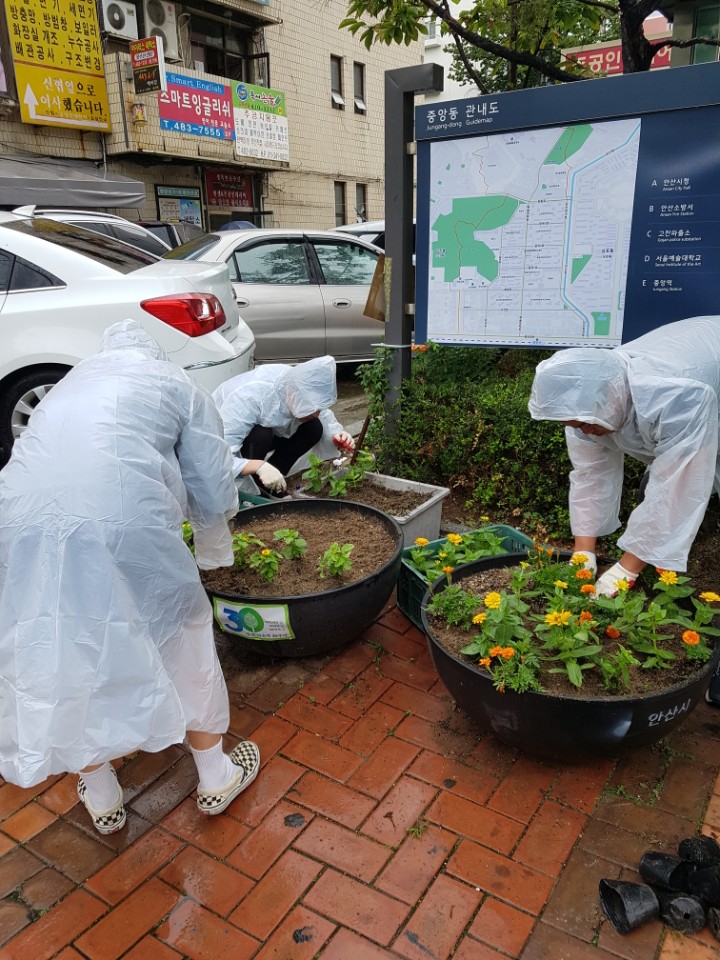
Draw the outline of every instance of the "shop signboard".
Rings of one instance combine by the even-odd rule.
[[[205,176],[206,195],[208,206],[240,208],[253,208],[252,182],[250,176],[230,170],[218,170],[216,171],[206,171]]]
[[[564,49],[562,53],[564,58],[571,60],[590,69],[593,74],[603,76],[623,73],[622,47],[620,40],[614,40],[590,45]],[[670,65],[671,47],[663,47],[654,57],[650,66],[650,70],[667,69]]]
[[[171,72],[167,72],[167,90],[158,94],[158,103],[161,129],[179,134],[206,137],[227,141],[233,141],[235,134],[231,85]]]
[[[202,227],[202,214],[200,188],[158,184],[155,187],[158,218],[164,220],[188,222]]]
[[[109,132],[111,127],[101,41],[95,0],[54,0],[51,5],[42,0],[4,0],[22,122],[31,124],[74,128]]]
[[[289,138],[285,94],[280,91],[237,82],[233,87],[233,100],[235,131],[235,151],[237,156],[243,158],[251,157],[268,160],[289,162]]]
[[[134,88],[135,94],[142,94],[167,90],[167,83],[163,39],[159,36],[153,36],[129,42],[129,47],[133,77]]]

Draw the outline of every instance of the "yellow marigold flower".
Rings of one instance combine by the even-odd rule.
[[[616,581],[615,586],[618,592],[627,592],[630,586],[628,580],[623,578]]]
[[[554,586],[560,589],[567,589],[568,584],[564,581],[560,580],[556,580],[554,583]]]
[[[489,522],[490,518],[489,516],[485,515],[484,515],[480,517],[481,522],[485,523]]]
[[[572,615],[570,611],[560,610],[562,611],[554,611],[545,615],[545,622],[551,626],[566,626],[569,622]]]
[[[582,567],[582,569],[577,570],[575,575],[577,579],[584,580],[592,579],[593,575],[591,571]]]
[[[261,555],[264,557],[270,556],[272,551],[270,549],[266,548],[261,551]]]
[[[489,653],[490,657],[497,657],[501,655],[503,649],[500,645],[496,645],[490,649]]]
[[[456,546],[462,543],[462,535],[450,533],[447,535],[447,539],[452,545]]]
[[[491,662],[490,658],[488,657],[482,657],[478,662],[481,667],[485,667],[486,668],[490,666]]]
[[[515,649],[511,647],[507,647],[502,649],[500,655],[503,659],[508,660],[512,658],[515,654]]]
[[[482,612],[475,615],[472,619],[472,624],[479,625],[485,622],[488,613]]]
[[[415,540],[415,544],[418,546],[423,547],[428,545],[429,544],[429,540],[427,538],[423,537],[417,537]]]
[[[582,610],[579,616],[579,623],[581,624],[585,622],[593,620],[593,614],[586,610]]]
[[[502,598],[498,592],[490,592],[485,596],[484,601],[485,606],[489,609],[498,609],[500,606]]]
[[[673,571],[667,570],[663,570],[659,576],[660,581],[666,585],[670,585],[677,584],[678,580],[677,574]]]
[[[578,553],[573,553],[570,559],[570,564],[574,566],[579,566],[588,562],[588,557],[585,553],[577,552]]]
[[[520,561],[519,566],[524,570],[528,568],[529,566],[529,562],[527,561]]]
[[[453,572],[455,567],[451,566],[443,566],[441,569],[443,573],[448,574]]]
[[[699,644],[701,639],[699,634],[695,631],[691,630],[685,630],[682,635],[682,639],[685,644],[689,646],[694,646]]]
[[[440,550],[437,555],[439,559],[445,559],[447,556],[447,552],[445,551]]]
[[[580,589],[581,594],[591,594],[595,593],[595,589],[594,585],[590,584],[583,584]]]
[[[716,602],[720,601],[720,595],[714,592],[710,591],[707,591],[700,593],[700,599],[707,603]]]

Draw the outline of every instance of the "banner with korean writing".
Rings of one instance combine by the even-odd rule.
[[[167,84],[166,69],[164,55],[164,42],[161,36],[153,36],[130,42],[129,47],[133,76],[134,90],[136,94],[141,94],[167,90]]]
[[[161,129],[168,131],[229,141],[234,140],[235,130],[231,89],[229,85],[209,81],[171,72],[167,72],[167,90],[158,94],[158,103]]]
[[[94,0],[53,0],[51,5],[44,0],[4,0],[22,121],[31,124],[79,128],[107,132],[111,129],[98,17]]]
[[[243,83],[236,83],[233,88],[233,100],[235,131],[236,155],[240,157],[253,157],[262,159],[289,162],[289,138],[285,96],[283,92]]]
[[[209,206],[224,206],[238,208],[251,208],[253,204],[252,181],[249,176],[231,170],[205,171],[205,181],[207,202]]]
[[[604,76],[623,74],[622,46],[620,40],[596,43],[592,45],[568,48],[561,51],[564,59],[570,60],[589,68],[593,74]],[[664,47],[656,54],[651,63],[650,70],[667,69],[670,65],[671,47]],[[660,36],[652,39],[659,40]]]

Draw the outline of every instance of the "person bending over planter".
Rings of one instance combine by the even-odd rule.
[[[110,761],[140,750],[157,752],[187,737],[199,774],[197,805],[202,813],[217,814],[256,778],[260,761],[257,745],[244,740],[227,756],[221,738],[229,723],[228,695],[213,641],[212,612],[196,568],[210,569],[234,563],[227,518],[238,511],[230,450],[222,436],[222,425],[208,393],[193,383],[136,322],[124,321],[107,328],[98,354],[81,362],[41,401],[0,475],[0,775],[20,787],[33,787],[54,774],[79,771],[78,793],[100,834],[121,830],[126,820],[122,791]],[[195,559],[184,543],[181,527],[186,516],[194,525]]]
[[[352,451],[355,445],[352,438],[336,419],[330,408],[337,400],[336,365],[333,356],[323,356],[294,366],[279,364],[266,364],[226,381],[214,391],[213,396],[223,420],[225,435],[235,456],[233,463],[235,476],[241,478],[238,487],[251,492],[256,489],[272,498],[287,496],[286,478],[298,460],[311,451],[324,460],[336,455],[338,450]]]

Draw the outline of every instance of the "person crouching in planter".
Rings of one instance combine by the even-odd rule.
[[[229,447],[223,439],[221,422],[209,395],[185,374],[135,321],[125,321],[107,328],[98,354],[81,362],[39,403],[0,477],[0,775],[20,787],[34,787],[51,775],[79,771],[78,794],[100,834],[114,833],[127,822],[122,792],[111,761],[139,750],[160,751],[187,738],[199,772],[198,809],[205,814],[219,813],[256,778],[260,762],[258,746],[245,740],[226,756],[221,739],[229,724],[228,694],[213,641],[212,611],[197,571],[234,563],[227,518],[238,511]],[[184,544],[181,527],[186,515],[194,525],[196,560]]]
[[[234,472],[239,480],[238,489],[251,493],[258,492],[272,499],[287,497],[286,477],[304,456],[312,451],[323,461],[337,455],[337,451],[353,451],[355,446],[354,440],[342,427],[330,409],[337,399],[336,364],[332,356],[324,356],[293,366],[282,364],[265,364],[228,380],[214,391],[213,396],[223,420],[225,436],[234,454]]]

